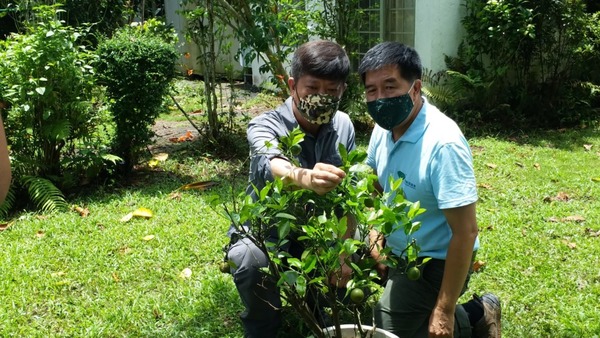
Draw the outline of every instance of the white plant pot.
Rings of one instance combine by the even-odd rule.
[[[375,330],[373,333],[373,326],[363,325],[361,326],[363,331],[367,331],[367,338],[400,338],[394,334],[379,328],[375,328]],[[342,324],[341,328],[342,333],[341,338],[360,338],[360,334],[355,324]],[[326,327],[323,331],[327,337],[335,337],[335,327]]]

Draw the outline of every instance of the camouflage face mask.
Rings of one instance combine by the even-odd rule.
[[[311,123],[319,125],[330,123],[338,109],[339,102],[339,98],[331,95],[323,94],[311,94],[302,99],[299,99],[296,105],[298,110],[303,117]]]

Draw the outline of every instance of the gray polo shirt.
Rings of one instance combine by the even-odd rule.
[[[299,126],[292,109],[292,98],[290,97],[280,106],[274,110],[261,114],[250,121],[247,131],[247,137],[250,148],[250,156],[249,185],[247,192],[251,195],[253,191],[252,183],[260,190],[264,187],[266,182],[273,180],[270,164],[270,160],[275,157],[286,158],[277,146],[280,137],[287,136],[292,129]],[[300,143],[302,150],[298,157],[299,162],[303,168],[312,169],[319,162],[341,167],[341,158],[338,152],[338,144],[343,143],[349,152],[355,148],[355,134],[353,125],[349,117],[346,113],[338,111],[330,123],[321,126],[316,136],[306,133],[304,140]],[[264,145],[267,141],[272,145],[268,148]]]

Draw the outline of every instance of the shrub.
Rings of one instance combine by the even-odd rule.
[[[56,19],[54,10],[40,9],[36,15],[40,22],[27,27],[27,33],[10,36],[0,47],[0,100],[5,102],[5,123],[8,141],[11,148],[12,165],[17,189],[26,188],[38,207],[48,210],[65,205],[60,192],[54,185],[64,190],[76,185],[81,177],[83,168],[73,163],[75,159],[101,158],[98,164],[101,168],[105,164],[101,141],[95,138],[99,117],[90,102],[93,85],[93,73],[90,65],[93,55],[79,44],[81,33]],[[39,193],[43,185],[49,194]],[[46,203],[51,199],[55,203]],[[82,148],[87,152],[80,152]]]
[[[589,76],[594,71],[594,63],[599,57],[597,21],[591,13],[587,13],[583,0],[561,1],[552,0],[534,1],[517,0],[491,1],[468,0],[466,4],[467,14],[463,20],[466,36],[457,57],[447,57],[447,66],[451,71],[441,82],[449,88],[449,95],[459,100],[450,104],[451,115],[460,116],[463,111],[472,110],[468,118],[473,125],[494,124],[501,128],[563,127],[576,125],[595,117],[594,96],[597,91],[597,79]]]
[[[111,39],[104,40],[100,43],[97,51],[98,59],[96,66],[99,82],[106,86],[106,93],[112,102],[111,106],[112,116],[116,128],[113,146],[115,153],[124,160],[123,173],[129,173],[140,157],[142,151],[151,141],[153,135],[151,127],[161,111],[163,100],[169,89],[169,85],[175,74],[175,64],[177,57],[177,53],[173,45],[169,45],[161,38],[136,28],[127,28],[117,32]]]

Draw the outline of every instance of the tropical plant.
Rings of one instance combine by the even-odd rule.
[[[7,137],[11,150],[12,164],[16,190],[25,189],[38,207],[45,210],[51,210],[64,205],[61,191],[77,185],[82,176],[89,179],[78,165],[72,165],[75,159],[87,159],[91,156],[101,158],[97,164],[102,169],[108,161],[114,160],[102,149],[102,140],[97,138],[96,129],[102,120],[90,102],[94,84],[91,63],[94,56],[80,44],[82,32],[67,26],[56,18],[57,13],[52,7],[38,7],[35,15],[40,21],[27,27],[27,34],[13,34],[0,46],[0,99],[6,107],[4,112]],[[13,191],[13,199],[9,198],[7,209],[16,201],[20,191]],[[83,146],[87,152],[83,153],[79,151]]]
[[[465,98],[451,107],[452,114],[460,115],[463,111],[478,110],[471,122],[478,125],[484,123],[513,128],[554,127],[576,125],[592,117],[594,113],[594,92],[583,90],[590,85],[581,86],[581,82],[589,82],[594,63],[589,61],[598,59],[597,30],[597,24],[593,14],[586,12],[585,2],[581,0],[554,0],[532,1],[521,0],[489,1],[468,0],[466,4],[467,14],[462,21],[466,32],[464,43],[459,48],[458,57],[447,57],[447,66],[452,71],[446,79],[456,96]]]
[[[401,180],[390,180],[391,189],[389,193],[378,195],[373,184],[379,179],[364,162],[367,153],[356,150],[348,153],[341,144],[339,150],[343,164],[341,168],[348,174],[335,190],[321,196],[309,190],[290,189],[280,178],[268,183],[262,190],[255,189],[256,199],[244,193],[239,196],[241,202],[235,203],[233,209],[224,204],[225,215],[242,235],[250,240],[268,256],[268,266],[263,271],[281,290],[282,296],[317,337],[326,337],[309,305],[310,299],[325,299],[326,306],[330,308],[332,321],[336,331],[336,337],[341,337],[340,325],[343,313],[352,313],[355,323],[360,327],[360,312],[372,285],[379,277],[374,267],[376,263],[368,254],[376,243],[368,243],[364,240],[372,229],[385,237],[396,231],[404,231],[408,236],[418,230],[421,224],[411,220],[425,211],[418,202],[413,203],[405,200],[400,186]],[[280,139],[279,146],[290,159],[294,159],[304,135],[298,128]],[[329,279],[345,265],[352,269],[353,276],[347,285],[332,286]],[[419,248],[418,244],[413,240],[406,243],[405,252],[411,268],[416,265]],[[285,250],[291,238],[299,242],[305,248],[300,257],[294,257]],[[383,255],[388,257],[384,263],[396,267],[398,257],[391,253],[391,248],[380,248]],[[357,238],[342,238],[355,223],[357,228]],[[338,288],[347,288],[345,299],[338,299]],[[215,206],[223,203],[216,195],[212,200]],[[367,335],[366,330],[359,329],[362,338]],[[273,232],[278,234],[276,242],[271,239]],[[249,225],[248,229],[242,225]]]
[[[96,65],[99,83],[106,86],[106,94],[111,100],[111,111],[116,130],[113,142],[114,153],[125,161],[121,168],[123,173],[129,173],[137,162],[146,146],[150,144],[153,134],[151,127],[163,108],[163,101],[168,93],[171,81],[175,75],[175,64],[177,53],[173,45],[167,44],[163,39],[137,27],[128,27],[117,32],[112,38],[102,41],[99,45],[97,52],[98,57]]]

